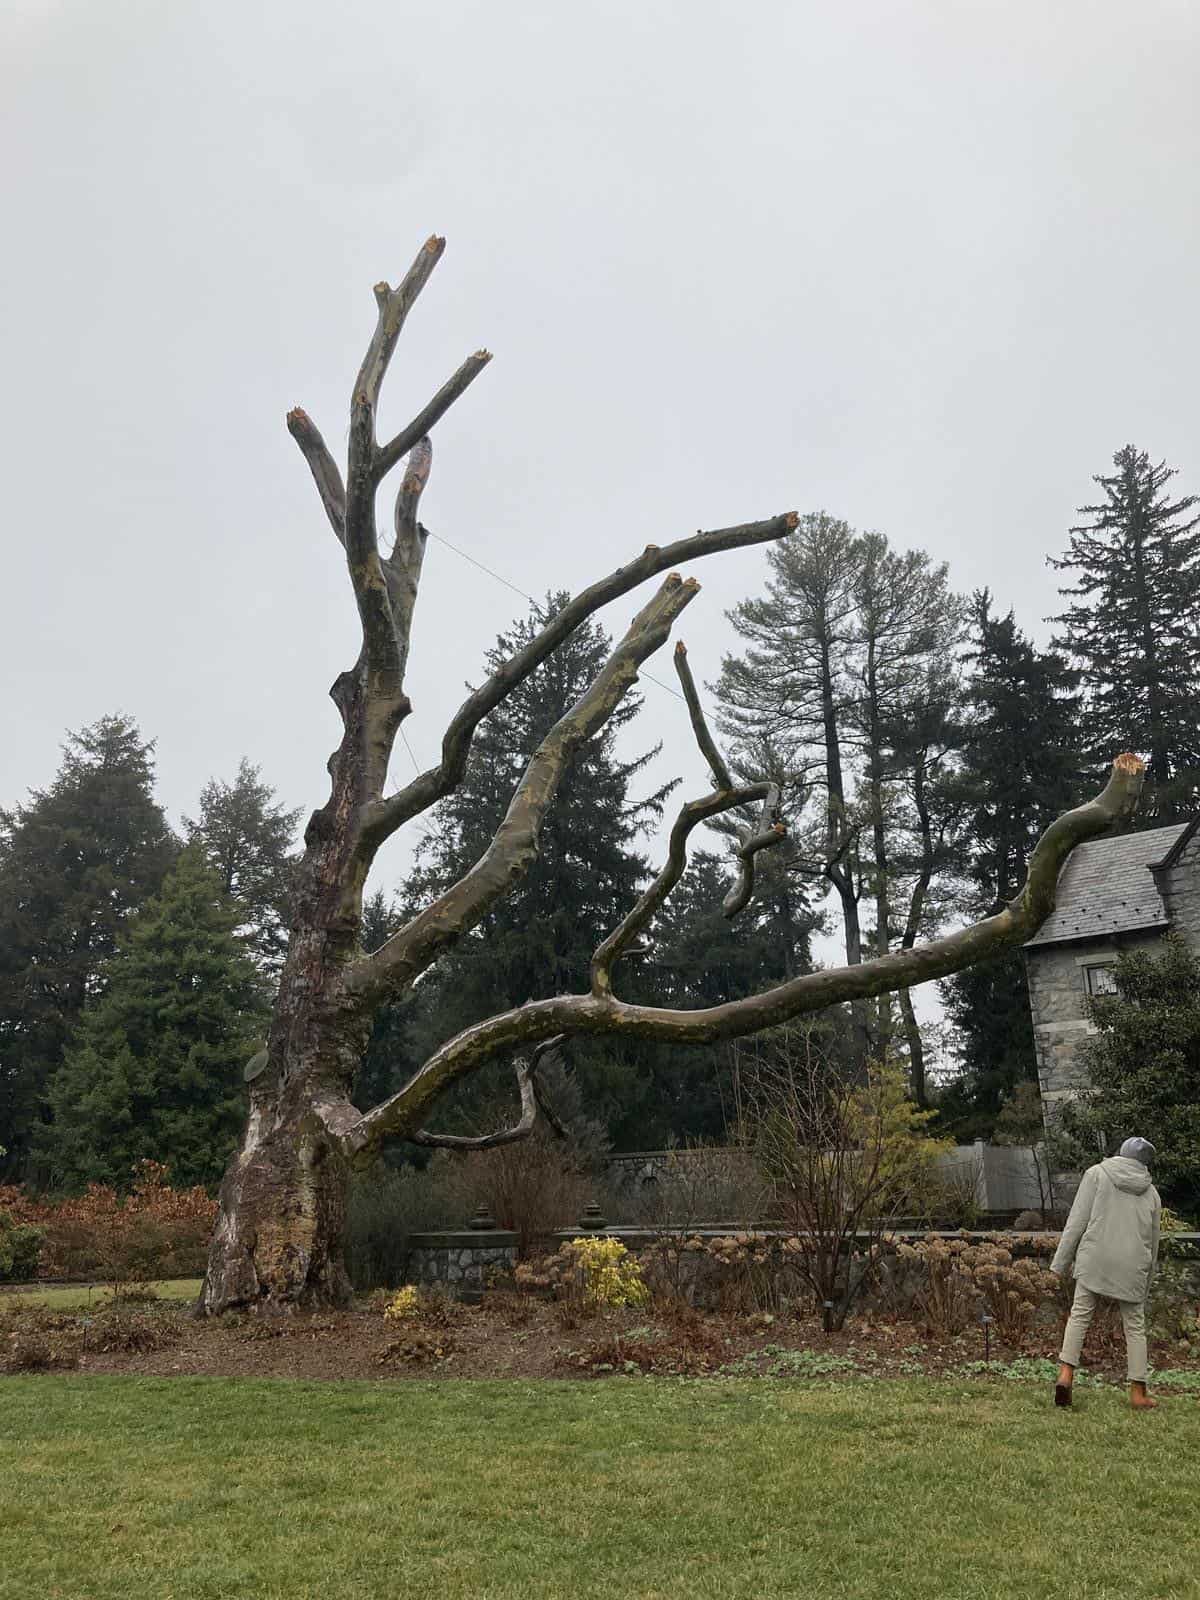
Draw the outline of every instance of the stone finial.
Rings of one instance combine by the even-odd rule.
[[[586,1206],[578,1224],[582,1232],[604,1231],[608,1224],[599,1207],[595,1202]]]
[[[481,1231],[496,1230],[497,1224],[486,1204],[482,1204],[476,1211],[467,1223],[468,1229]]]

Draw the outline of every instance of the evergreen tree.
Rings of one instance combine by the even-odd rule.
[[[935,841],[941,821],[925,829],[913,791],[921,787],[926,808],[936,800],[931,763],[940,767],[950,754],[944,747],[932,758],[932,707],[947,704],[946,673],[962,632],[964,602],[949,589],[946,568],[921,551],[897,552],[881,533],[857,534],[846,523],[820,513],[803,517],[794,535],[767,550],[769,574],[765,595],[740,603],[729,616],[747,646],[743,655],[724,659],[720,684],[724,727],[747,770],[780,770],[792,775],[802,808],[792,834],[811,881],[834,889],[839,899],[847,964],[885,953],[926,925],[940,899],[947,854]],[[893,1031],[893,998],[852,1006],[860,1060],[887,1056]],[[910,1002],[901,998],[916,1093],[923,1094],[920,1040]],[[942,714],[936,738],[949,731],[952,719]],[[874,931],[864,913],[864,900],[874,908]],[[924,733],[915,742],[910,731],[919,724]]]
[[[235,931],[240,916],[196,848],[185,850],[159,893],[133,917],[105,971],[105,993],[86,1010],[62,1064],[50,1081],[48,1097],[53,1119],[40,1135],[41,1149],[54,1184],[77,1190],[92,1181],[126,1187],[135,1162],[149,1158],[167,1164],[177,1185],[216,1184],[236,1144],[245,1115],[243,1072],[261,1039],[267,1014],[259,971]]]
[[[735,921],[725,917],[721,906],[734,881],[725,857],[697,847],[691,854],[687,871],[662,908],[654,924],[648,952],[627,981],[630,999],[682,1008],[703,1008],[742,998],[811,970],[810,935],[817,923],[802,887],[781,850],[758,856],[755,896]],[[734,1055],[730,1045],[717,1045],[644,1048],[636,1059],[637,1071],[625,1085],[628,1102],[610,1112],[611,1135],[618,1146],[660,1148],[688,1138],[722,1140],[737,1116],[730,1094]]]
[[[248,943],[267,971],[277,969],[286,948],[293,863],[291,852],[301,811],[288,811],[275,802],[275,791],[260,779],[259,769],[243,759],[233,784],[214,779],[205,785],[200,797],[200,814],[196,820],[184,818],[189,843],[199,845],[209,866],[217,873],[223,888],[242,913],[242,929]]]
[[[1079,740],[1078,676],[1058,654],[1038,651],[1017,627],[1013,614],[995,616],[987,590],[975,593],[972,602],[972,641],[962,762],[955,784],[966,815],[968,897],[965,908],[973,916],[989,916],[1011,901],[1024,883],[1026,862],[1042,832],[1056,816],[1078,802],[1084,790]],[[1021,1080],[1036,1078],[1036,1059],[1024,965],[1020,952],[1012,952],[968,967],[941,985],[946,1009],[962,1040],[962,1078],[941,1097],[943,1120],[961,1135],[975,1137],[989,1133],[1006,1097]]]
[[[1083,1154],[1116,1147],[1123,1138],[1136,1133],[1156,1145],[1155,1179],[1173,1203],[1190,1212],[1200,1203],[1200,958],[1181,936],[1171,932],[1158,951],[1131,951],[1120,956],[1113,970],[1117,993],[1092,999],[1091,1006],[1096,1032],[1082,1047],[1082,1064],[1090,1087],[1074,1102],[1068,1102],[1062,1114],[1065,1131],[1076,1136]]]
[[[64,1048],[86,1004],[100,992],[103,965],[116,949],[118,933],[130,914],[157,890],[178,848],[153,793],[153,748],[130,719],[114,715],[68,737],[60,770],[49,789],[33,792],[27,804],[0,814],[0,1127],[8,1154],[0,1158],[0,1169],[13,1177],[31,1177],[30,1154],[47,1080],[62,1061]]]
[[[1114,456],[1115,473],[1095,478],[1103,493],[1102,503],[1079,508],[1090,520],[1072,528],[1065,557],[1049,561],[1054,568],[1078,573],[1078,582],[1059,591],[1073,601],[1064,613],[1052,619],[1063,626],[1053,643],[1081,666],[1089,756],[1092,765],[1103,768],[1120,750],[1131,749],[1149,756],[1143,818],[1157,825],[1196,811],[1200,767],[1200,694],[1196,693],[1200,663],[1200,515],[1191,514],[1200,501],[1193,495],[1171,500],[1165,491],[1176,471],[1129,444]]]

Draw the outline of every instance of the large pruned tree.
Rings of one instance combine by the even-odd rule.
[[[426,537],[417,513],[433,460],[427,433],[491,359],[482,350],[471,357],[400,433],[382,444],[375,433],[379,392],[408,313],[443,252],[444,240],[429,239],[399,286],[377,285],[378,322],[351,394],[347,470],[344,478],[317,429],[301,410],[288,417],[345,558],[361,624],[360,655],[331,688],[345,731],[330,760],[331,796],[309,819],[289,941],[266,1047],[249,1065],[250,1111],[241,1146],[225,1175],[200,1310],[344,1302],[351,1294],[341,1251],[349,1170],[372,1162],[386,1137],[461,1147],[518,1138],[535,1124],[538,1061],[556,1039],[614,1034],[686,1044],[739,1037],[828,1006],[946,975],[989,951],[1028,938],[1048,915],[1060,866],[1076,843],[1102,832],[1131,807],[1143,766],[1137,757],[1121,756],[1101,797],[1056,821],[1038,846],[1023,894],[993,918],[946,938],[847,968],[802,975],[751,996],[689,1011],[629,1003],[615,993],[618,965],[638,943],[685,869],[688,836],[699,823],[726,813],[745,816],[734,850],[739,876],[725,909],[736,915],[752,894],[755,855],[783,838],[776,786],[768,781],[735,783],[705,728],[684,655],[675,656],[716,788],[683,806],[672,829],[666,865],[592,956],[589,992],[532,999],[476,1023],[439,1046],[399,1090],[366,1112],[355,1107],[349,1093],[377,1011],[407,991],[517,884],[537,855],[540,828],[568,762],[605,725],[699,587],[671,570],[689,559],[781,539],[798,525],[793,513],[654,546],[577,595],[468,696],[445,732],[440,761],[389,796],[385,790],[393,741],[410,707],[404,675]],[[452,792],[461,780],[478,724],[600,607],[667,572],[586,690],[543,739],[513,792],[503,820],[477,862],[368,955],[359,942],[365,879],[378,850],[402,826]],[[515,1057],[523,1114],[515,1127],[474,1139],[430,1133],[424,1121],[443,1092],[491,1060]],[[375,501],[385,477],[406,458],[394,509],[395,539],[381,554]]]

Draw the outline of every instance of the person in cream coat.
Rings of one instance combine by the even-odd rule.
[[[1152,1409],[1156,1403],[1147,1393],[1146,1305],[1158,1258],[1161,1202],[1149,1171],[1155,1147],[1143,1138],[1126,1138],[1117,1155],[1092,1166],[1083,1176],[1050,1270],[1060,1276],[1073,1269],[1075,1288],[1073,1304],[1066,1327],[1055,1394],[1056,1405],[1070,1406],[1074,1376],[1098,1297],[1111,1298],[1119,1303],[1125,1335],[1131,1402],[1135,1409]]]

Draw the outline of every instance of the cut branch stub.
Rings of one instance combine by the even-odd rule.
[[[288,431],[296,441],[309,466],[320,497],[331,525],[340,542],[345,541],[345,515],[346,497],[340,471],[319,431],[303,409],[295,408],[287,414]]]

